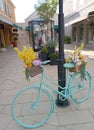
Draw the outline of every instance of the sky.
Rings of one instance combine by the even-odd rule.
[[[16,7],[15,10],[16,22],[26,22],[24,20],[32,13],[33,13],[35,9],[34,7],[35,3],[36,5],[38,0],[11,0],[15,6]]]

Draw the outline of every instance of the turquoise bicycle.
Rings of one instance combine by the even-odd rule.
[[[85,70],[84,72],[85,76],[82,80],[80,72],[71,73],[69,68],[73,68],[73,64],[69,63],[64,64],[64,66],[66,69],[66,86],[62,88],[60,85],[59,85],[53,80],[45,74],[45,68],[43,65],[43,64],[47,64],[50,61],[45,61],[40,63],[42,64],[39,67],[43,70],[42,71],[41,80],[39,84],[34,84],[19,91],[13,99],[11,107],[11,112],[13,117],[16,122],[17,123],[23,127],[28,128],[35,128],[39,127],[43,125],[47,122],[51,115],[54,111],[55,102],[54,99],[54,94],[58,94],[61,101],[65,101],[63,100],[68,99],[72,100],[73,103],[79,103],[83,102],[88,99],[91,89],[91,82],[92,80],[90,74]],[[54,85],[60,87],[61,91],[60,92],[52,86]],[[28,71],[29,73],[29,70]],[[46,106],[48,107],[45,107]]]

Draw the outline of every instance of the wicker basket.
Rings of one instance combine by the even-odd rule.
[[[72,68],[70,68],[70,72],[79,72],[81,70],[81,66],[76,66]]]
[[[27,68],[27,70],[29,73],[30,77],[33,77],[41,73],[42,72],[42,68],[40,66],[34,67],[36,66],[29,68]]]

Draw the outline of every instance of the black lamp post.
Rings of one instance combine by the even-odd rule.
[[[58,27],[59,39],[59,50],[58,65],[58,84],[63,87],[64,87],[66,83],[65,68],[63,66],[64,62],[65,64],[64,51],[64,21],[63,6],[63,0],[59,0],[59,10],[58,19],[58,23],[59,29]],[[62,102],[59,98],[59,96],[58,94],[56,101],[57,106],[68,106],[69,104],[68,100],[67,99],[63,101]],[[62,89],[58,88],[59,91],[62,91],[60,90]]]

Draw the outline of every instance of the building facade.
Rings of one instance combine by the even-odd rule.
[[[64,20],[65,24],[65,35],[67,35],[71,37],[72,41],[72,42],[77,43],[79,44],[82,40],[85,44],[94,44],[94,0],[69,0],[67,1],[68,0],[64,1],[64,14],[65,22]],[[68,6],[68,10],[67,8]]]
[[[12,30],[13,26],[14,22],[15,24],[15,7],[13,3],[12,4],[11,0],[0,0],[0,47],[3,45],[5,47],[9,46],[11,43],[13,39],[12,39],[14,34],[13,29]]]

